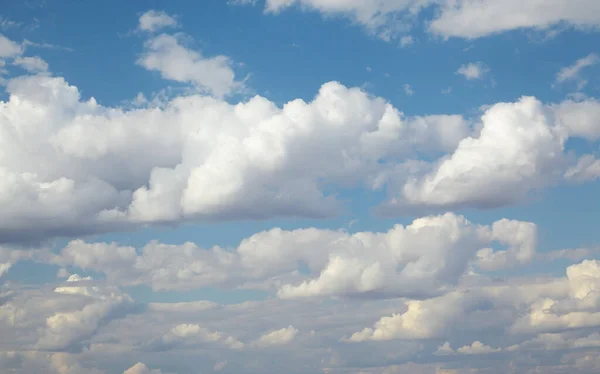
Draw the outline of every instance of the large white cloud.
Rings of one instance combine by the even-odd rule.
[[[478,135],[462,139],[455,151],[439,160],[432,171],[422,176],[410,178],[404,186],[400,197],[392,200],[388,209],[406,209],[412,206],[445,208],[468,207],[492,208],[522,201],[530,192],[560,181],[565,170],[567,161],[564,153],[565,143],[569,137],[579,137],[595,141],[600,130],[600,123],[596,114],[600,108],[600,104],[592,99],[580,102],[566,101],[558,105],[546,106],[533,97],[524,97],[514,103],[498,103],[488,108],[482,116],[481,130]]]
[[[442,215],[419,218],[406,226],[396,225],[387,232],[362,232],[351,234],[343,231],[321,230],[312,228],[289,231],[274,229],[258,233],[242,241],[235,250],[219,247],[203,249],[192,243],[174,246],[151,241],[137,252],[135,247],[120,246],[115,243],[87,243],[81,240],[72,241],[49,261],[62,266],[73,266],[106,274],[109,283],[125,285],[149,284],[156,290],[188,290],[209,286],[277,289],[279,297],[284,298],[370,294],[375,297],[401,295],[426,295],[435,294],[456,284],[472,265],[485,270],[495,270],[528,263],[535,257],[537,242],[537,226],[532,223],[502,219],[490,226],[478,225],[452,213]],[[492,243],[500,244],[505,249],[491,250]]]
[[[403,166],[404,158],[418,152],[451,151],[462,137],[469,133],[468,123],[459,116],[437,116],[408,118],[381,98],[373,98],[361,90],[332,82],[325,84],[311,103],[296,99],[280,108],[261,96],[235,105],[209,97],[196,95],[174,98],[162,108],[129,109],[102,107],[93,98],[82,101],[78,89],[59,78],[44,76],[23,76],[8,81],[9,100],[0,104],[1,188],[0,238],[4,241],[41,238],[113,229],[130,223],[174,222],[186,219],[221,219],[266,218],[278,216],[331,216],[340,204],[322,192],[324,186],[365,185],[370,188],[379,188],[390,180],[401,179],[413,167]],[[30,231],[32,221],[38,222],[35,232]]]

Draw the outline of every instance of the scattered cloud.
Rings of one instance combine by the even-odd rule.
[[[484,63],[480,62],[474,62],[459,66],[461,67],[455,73],[461,75],[468,80],[473,80],[482,79],[490,70]]]
[[[148,32],[152,33],[164,28],[173,28],[178,26],[177,20],[173,17],[162,11],[150,10],[141,15],[139,19],[138,29],[142,31]]]
[[[580,59],[576,61],[573,65],[562,68],[558,73],[555,80],[559,83],[563,83],[569,81],[577,81],[577,89],[580,90],[584,88],[587,84],[587,80],[583,79],[581,75],[582,70],[600,63],[600,57],[596,54],[592,53],[587,56]]]

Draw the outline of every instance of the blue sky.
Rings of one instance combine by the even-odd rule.
[[[600,5],[594,0],[513,1],[388,0],[359,2],[350,0],[118,1],[91,2],[9,1],[0,10],[0,334],[11,337],[0,344],[0,369],[10,372],[103,373],[288,372],[301,373],[414,373],[599,372],[600,263],[598,259],[600,101]]]

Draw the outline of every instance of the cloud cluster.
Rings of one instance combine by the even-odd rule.
[[[80,240],[72,241],[57,255],[50,260],[60,266],[72,266],[105,274],[109,282],[121,285],[148,284],[155,290],[189,290],[210,286],[276,289],[279,298],[288,299],[321,296],[349,296],[362,294],[375,296],[430,295],[457,284],[472,265],[484,270],[495,270],[529,263],[535,257],[537,241],[536,224],[502,219],[489,226],[474,224],[459,215],[448,213],[444,215],[419,218],[406,226],[396,225],[387,232],[361,232],[352,234],[342,231],[321,230],[312,228],[289,231],[277,229],[261,232],[243,240],[235,250],[219,247],[203,249],[192,243],[173,246],[152,241],[138,251],[133,247],[120,246],[115,243],[87,243]],[[503,246],[498,250],[491,249],[492,244]]]
[[[473,39],[513,30],[525,29],[548,30],[564,25],[580,29],[597,28],[600,24],[600,7],[596,0],[577,0],[566,2],[562,0],[539,1],[535,0],[508,0],[500,2],[493,0],[392,0],[370,1],[340,0],[335,1],[325,0],[266,0],[264,10],[268,13],[277,13],[294,6],[320,12],[325,15],[343,15],[366,28],[370,32],[385,40],[402,40],[415,24],[422,21],[429,33],[446,38],[453,37]],[[433,19],[426,19],[424,15],[433,13]],[[520,14],[519,18],[513,15]]]
[[[8,83],[9,100],[0,106],[0,166],[3,210],[0,214],[0,242],[38,240],[54,236],[100,232],[145,223],[177,222],[190,219],[203,220],[253,219],[300,216],[319,217],[333,216],[342,208],[335,196],[324,192],[331,188],[362,187],[369,189],[386,188],[392,197],[385,209],[394,214],[421,207],[444,209],[459,206],[489,207],[517,203],[531,191],[559,181],[567,166],[563,148],[569,136],[597,140],[599,103],[593,99],[548,106],[528,96],[514,103],[497,103],[486,110],[478,126],[457,115],[407,117],[383,99],[372,97],[363,91],[333,82],[324,84],[312,102],[293,100],[280,108],[261,96],[236,104],[197,94],[173,98],[162,107],[131,109],[103,107],[92,98],[83,101],[78,90],[60,78],[36,75],[13,78]],[[419,155],[435,155],[446,154],[432,163],[417,160]],[[35,231],[31,232],[32,222],[37,222]]]

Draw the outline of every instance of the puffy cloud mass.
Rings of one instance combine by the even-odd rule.
[[[564,143],[569,137],[598,138],[600,103],[592,99],[547,106],[530,96],[513,103],[498,103],[487,109],[478,126],[454,115],[408,117],[381,98],[372,97],[358,88],[348,88],[334,81],[324,84],[313,101],[293,100],[280,107],[260,96],[234,105],[202,94],[176,97],[161,106],[132,109],[104,107],[91,98],[83,101],[77,88],[56,77],[36,75],[13,78],[8,83],[9,100],[0,104],[0,183],[2,210],[0,214],[0,241],[39,240],[53,236],[100,232],[145,223],[303,216],[324,217],[335,215],[341,206],[334,196],[325,192],[334,187],[386,188],[393,197],[386,206],[389,212],[400,213],[416,207],[447,208],[457,206],[491,207],[514,203],[524,198],[529,192],[557,181],[566,171]],[[419,155],[435,155],[448,154],[434,162],[416,161]],[[477,126],[482,127],[479,135],[472,131]]]
[[[489,226],[475,224],[458,215],[448,213],[444,215],[423,217],[406,226],[396,225],[387,232],[360,232],[352,234],[343,231],[321,230],[312,228],[289,231],[274,229],[258,233],[242,241],[235,250],[219,247],[203,249],[192,243],[174,246],[151,241],[138,251],[133,247],[120,246],[115,243],[87,243],[80,240],[72,241],[57,255],[50,260],[61,266],[73,266],[106,274],[108,282],[123,285],[151,285],[154,290],[189,290],[208,286],[276,289],[280,298],[289,299],[319,296],[350,296],[362,294],[376,297],[402,295],[422,295],[435,294],[452,285],[456,285],[469,268],[474,266],[484,270],[495,270],[529,263],[535,257],[537,241],[537,226],[532,223],[502,219]],[[496,250],[491,249],[492,244],[502,247]]]

